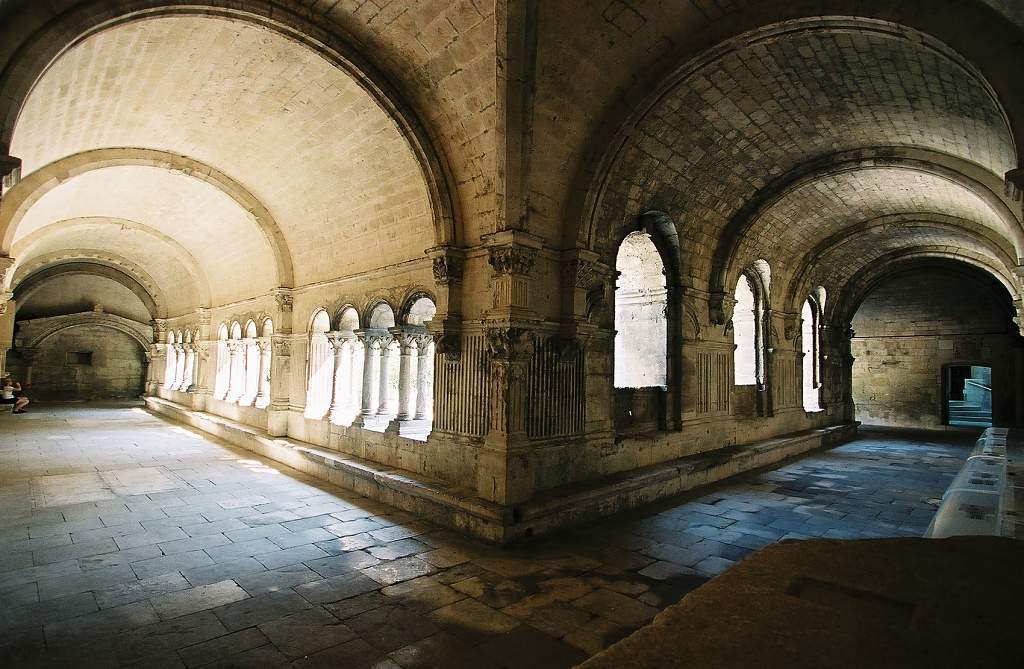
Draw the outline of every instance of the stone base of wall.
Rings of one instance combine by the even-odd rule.
[[[192,426],[235,445],[365,496],[421,516],[445,526],[489,542],[503,544],[538,536],[645,504],[780,461],[820,447],[838,444],[856,436],[856,422],[822,428],[691,456],[611,476],[549,490],[522,505],[502,506],[476,497],[471,491],[456,488],[412,472],[393,468],[296,440],[270,436],[265,430],[156,397],[146,397],[147,408],[159,415]]]

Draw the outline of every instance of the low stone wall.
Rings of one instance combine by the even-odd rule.
[[[827,427],[687,457],[578,484],[551,489],[520,505],[503,506],[477,498],[473,489],[447,483],[410,470],[387,465],[295,439],[268,436],[265,430],[181,405],[161,398],[147,397],[147,407],[155,413],[186,424],[298,470],[432,520],[485,541],[507,543],[547,534],[567,527],[632,508],[758,468],[765,467],[816,448],[837,444],[856,435],[856,424]],[[386,439],[394,436],[362,430],[364,439]],[[409,442],[419,448],[422,442]]]

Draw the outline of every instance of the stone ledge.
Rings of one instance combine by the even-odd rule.
[[[511,521],[511,510],[468,495],[439,482],[407,471],[394,469],[287,438],[270,436],[263,430],[212,414],[196,411],[162,398],[145,397],[147,407],[155,413],[202,430],[234,445],[259,454],[308,474],[402,509],[407,510],[445,525],[488,541],[499,542],[503,540],[504,528]]]
[[[155,413],[186,424],[298,470],[484,540],[496,543],[508,543],[541,535],[639,506],[771,464],[819,447],[837,444],[856,435],[856,423],[823,428],[687,457],[623,473],[545,491],[527,503],[509,508],[477,498],[469,491],[456,489],[421,475],[331,451],[298,440],[269,436],[264,430],[155,397],[145,397],[148,408]]]
[[[643,505],[736,475],[776,463],[787,458],[824,446],[834,445],[853,438],[856,433],[856,422],[801,432],[743,445],[733,446],[612,475],[597,480],[573,484],[546,491],[517,509],[518,526],[510,529],[520,538],[544,534],[559,528],[577,524]]]

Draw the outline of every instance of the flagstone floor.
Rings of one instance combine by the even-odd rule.
[[[967,455],[972,439],[968,434],[869,432],[854,442],[792,461],[773,471],[754,474],[524,546],[503,549],[487,546],[154,416],[138,407],[108,404],[34,406],[30,414],[0,416],[0,655],[7,666],[280,667],[570,667],[650,621],[658,612],[759,547],[781,539],[815,537],[856,538],[921,535],[941,495]]]

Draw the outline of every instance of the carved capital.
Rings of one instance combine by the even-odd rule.
[[[1004,188],[1006,196],[1015,202],[1020,202],[1022,198],[1022,193],[1024,193],[1024,168],[1015,168],[1005,173],[1004,180]]]
[[[715,292],[710,294],[708,304],[710,322],[715,325],[725,325],[731,322],[736,302],[732,295],[727,294],[723,292]]]
[[[588,289],[598,281],[600,280],[602,273],[597,263],[592,261],[577,258],[569,260],[564,266],[564,278],[566,283],[570,286],[579,288]]]
[[[486,337],[489,358],[493,360],[506,361],[518,361],[527,359],[533,352],[533,332],[517,327],[500,326],[487,328]]]
[[[276,357],[289,357],[291,352],[291,345],[289,341],[282,337],[276,337],[272,339],[272,354]]]
[[[294,296],[292,290],[288,288],[274,288],[271,293],[280,311],[285,312],[290,312],[293,310],[294,300]]]
[[[800,316],[797,314],[785,314],[783,317],[783,324],[784,326],[783,335],[786,341],[794,341],[800,336]]]
[[[559,359],[563,362],[567,362],[573,360],[578,355],[582,348],[580,340],[574,336],[560,336],[555,338],[553,343]]]
[[[432,271],[434,279],[437,284],[444,285],[461,282],[464,269],[464,255],[461,249],[443,246],[427,249],[425,253],[432,261]]]
[[[444,333],[435,339],[435,351],[443,356],[444,359],[449,362],[457,362],[461,360],[461,336],[457,333]]]
[[[256,344],[261,354],[264,354],[268,352],[272,352],[272,340],[268,338],[261,337],[256,339]]]
[[[401,355],[411,355],[416,351],[419,333],[416,333],[397,329],[392,332],[393,341],[398,343]]]
[[[511,275],[528,276],[532,270],[537,256],[537,250],[532,248],[524,247],[502,246],[504,247],[493,247],[489,249],[488,261],[495,273],[499,275]]]
[[[0,287],[5,286],[8,276],[8,274],[16,259],[6,256],[0,256]]]
[[[167,332],[168,328],[167,321],[164,319],[156,319],[151,321],[151,325],[155,334],[160,338]]]

